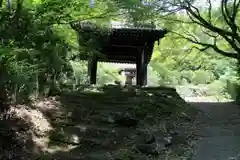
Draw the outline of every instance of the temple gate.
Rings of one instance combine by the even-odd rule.
[[[97,43],[93,44],[97,46],[90,46],[96,48],[96,52],[92,54],[87,54],[81,55],[81,60],[88,60],[88,73],[90,80],[90,84],[96,84],[97,72],[97,62],[126,63],[132,64],[136,64],[137,75],[136,78],[138,86],[143,86],[147,84],[147,67],[151,59],[154,43],[162,38],[167,34],[167,30],[163,29],[137,28],[108,28],[102,29],[93,25],[89,23],[75,23],[71,24],[72,28],[78,33],[79,37],[79,42],[81,45],[92,40]]]

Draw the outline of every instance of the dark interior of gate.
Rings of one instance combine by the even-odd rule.
[[[88,26],[79,23],[72,25],[72,28],[76,30],[79,36],[83,37],[84,40],[79,41],[80,45],[85,41],[91,41],[89,40],[94,39],[99,42],[95,49],[102,54],[96,54],[90,55],[87,53],[83,56],[82,60],[88,60],[88,75],[90,79],[90,84],[96,84],[97,70],[97,62],[99,61],[103,62],[120,63],[129,63],[136,64],[137,68],[137,78],[136,76],[138,86],[143,86],[147,84],[147,66],[150,61],[152,55],[153,49],[155,42],[160,40],[162,38],[167,34],[167,30],[163,29],[138,28],[108,28],[102,29],[95,27],[97,26],[91,27],[89,24]]]

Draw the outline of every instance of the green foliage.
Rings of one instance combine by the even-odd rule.
[[[197,70],[199,71],[196,71],[194,76],[192,80],[193,83],[196,84],[209,84],[210,82],[214,82],[212,81],[216,79],[215,78],[212,72],[205,71],[201,70]]]
[[[113,83],[115,80],[120,81],[122,80],[122,78],[117,72],[119,68],[116,67],[116,66],[109,64],[103,63],[102,65],[100,62],[99,67],[98,73],[98,77],[97,79],[100,84]]]
[[[192,34],[202,41],[210,42],[213,40],[204,34],[200,26],[195,24],[187,24],[177,23],[161,18],[162,13],[156,14],[152,7],[141,5],[138,0],[119,1],[113,0],[97,0],[93,9],[89,7],[89,2],[85,0],[36,0],[12,1],[12,5],[10,9],[6,7],[7,0],[4,0],[2,7],[0,4],[0,112],[3,110],[3,102],[10,101],[14,103],[26,103],[31,97],[38,98],[41,96],[51,96],[63,91],[78,89],[79,85],[88,83],[88,78],[87,63],[79,60],[82,55],[95,53],[104,40],[99,32],[89,38],[89,34],[87,32],[77,35],[72,24],[76,22],[89,21],[104,29],[109,24],[111,20],[119,20],[129,22],[130,25],[141,26],[152,21],[157,25],[179,33],[185,35]],[[148,69],[148,85],[175,85],[173,86],[193,84],[196,85],[201,84],[205,85],[209,88],[208,95],[225,95],[227,91],[233,99],[239,99],[239,90],[240,83],[237,72],[236,62],[218,55],[211,50],[206,54],[196,49],[197,45],[190,43],[186,39],[180,38],[174,32],[170,32],[161,42],[159,46],[155,44],[152,60]],[[171,96],[163,105],[156,105],[152,100],[156,100],[165,102],[161,92],[159,95],[151,96],[146,100],[143,98],[134,103],[141,114],[149,112],[154,106],[160,109],[159,112],[153,111],[157,115],[164,112],[172,114],[174,108],[179,110],[178,116],[181,116],[180,109],[186,109],[185,104],[175,106],[177,99],[172,99],[175,95]],[[119,68],[114,64],[99,64],[97,80],[99,84],[112,83],[116,80],[122,81],[126,78],[117,74]],[[115,157],[125,159],[134,159],[146,158],[141,156],[136,157],[132,156],[129,157],[132,153],[127,150],[123,150]],[[217,43],[223,50],[232,51],[231,46],[220,38]],[[214,16],[213,22],[224,28],[226,26],[222,22],[222,17]],[[122,97],[115,89],[110,95],[116,94],[121,101],[126,100],[126,92]],[[189,20],[184,16],[180,16],[173,13],[170,17],[179,20]],[[187,89],[182,92],[188,93],[190,97],[195,95]],[[171,103],[173,107],[168,107],[167,103]],[[3,121],[2,124],[8,124]],[[109,101],[112,101],[111,96]]]
[[[167,19],[163,18],[159,19],[160,14],[156,14],[152,6],[147,6],[140,4],[137,0],[126,1],[104,0],[96,1],[94,8],[89,8],[89,1],[81,1],[71,0],[67,1],[53,0],[26,0],[18,6],[13,0],[13,10],[16,12],[9,12],[5,6],[0,9],[0,36],[1,42],[0,47],[1,81],[1,86],[2,94],[13,95],[15,101],[22,100],[21,96],[26,97],[32,94],[41,95],[50,95],[62,90],[63,85],[71,86],[88,83],[87,74],[87,66],[86,62],[78,61],[77,57],[81,57],[82,53],[93,53],[103,41],[98,39],[99,34],[90,38],[87,44],[83,43],[85,31],[82,35],[77,35],[70,25],[76,22],[87,20],[94,22],[98,26],[107,26],[111,20],[118,20],[125,21],[137,26],[154,21],[156,25],[175,31],[181,34],[194,34],[199,40],[212,41],[203,35],[199,26],[195,24],[186,24],[174,22],[168,19],[189,20],[186,16],[175,14],[170,15]],[[195,84],[211,84],[212,89],[216,85],[224,86],[226,79],[230,79],[231,83],[236,83],[230,77],[235,76],[236,65],[233,61],[218,55],[211,50],[207,55],[195,49],[197,45],[190,43],[185,39],[181,38],[171,31],[166,37],[162,39],[160,45],[155,45],[152,59],[149,69],[149,85],[185,85],[190,83]],[[99,84],[111,83],[116,80],[123,81],[124,77],[118,75],[116,65],[106,64],[100,64],[97,78]],[[231,47],[223,40],[219,40],[218,44],[226,50],[230,50]],[[219,25],[225,26],[219,16],[212,20]],[[218,15],[218,10],[212,13]],[[167,2],[163,1],[162,6]],[[222,84],[217,80],[221,80]]]
[[[190,70],[191,71],[182,71],[181,76],[182,79],[184,79],[189,83],[191,83],[195,75],[195,73],[194,72]]]
[[[238,77],[232,77],[231,79],[226,81],[227,83],[226,82],[227,91],[233,100],[235,100],[239,103],[240,96],[239,98],[240,92],[239,94],[240,86],[240,82]]]
[[[4,72],[4,77],[2,77],[3,81],[8,83],[8,86],[1,86],[10,92],[15,94],[15,101],[18,102],[18,95],[28,95],[34,91],[39,92],[43,89],[45,85],[53,89],[55,81],[59,78],[60,74],[63,70],[63,66],[67,65],[66,60],[66,43],[57,35],[53,32],[52,27],[44,26],[38,23],[37,22],[34,15],[31,11],[25,8],[17,14],[1,17],[5,20],[0,25],[3,26],[0,31],[2,43],[1,44],[1,59],[4,66],[7,71]],[[14,26],[13,23],[17,23]],[[15,18],[10,18],[12,16]]]
[[[75,79],[75,83],[70,81],[69,83],[69,79],[70,78],[66,77],[65,83],[68,84],[70,83],[78,85],[81,84],[87,83],[87,65],[88,64],[84,63],[75,62],[72,61],[70,62],[74,73],[74,78],[71,80]]]
[[[218,80],[213,81],[211,84],[208,85],[209,90],[208,91],[208,95],[220,95],[218,94],[224,95],[226,92],[226,83],[223,83],[225,82]]]

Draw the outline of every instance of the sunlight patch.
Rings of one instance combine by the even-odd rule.
[[[52,126],[51,125],[48,121],[43,114],[43,113],[36,109],[32,109],[23,105],[19,105],[15,107],[17,108],[11,108],[13,112],[14,113],[15,113],[17,117],[23,119],[28,123],[30,123],[31,127],[35,133],[35,134],[40,135],[45,135],[50,131],[52,130]]]

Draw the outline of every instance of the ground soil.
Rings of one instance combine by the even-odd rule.
[[[127,91],[115,87],[99,90],[93,87],[89,91],[67,92],[57,96],[38,100],[31,104],[25,105],[12,106],[11,112],[15,114],[15,119],[12,131],[17,134],[19,144],[12,147],[11,151],[4,149],[0,151],[9,154],[8,158],[12,160],[18,159],[31,160],[51,160],[55,159],[86,160],[142,160],[163,160],[167,159],[174,160],[184,159],[195,160],[225,160],[232,159],[238,160],[240,152],[240,107],[232,102],[224,102],[210,101],[205,97],[192,97],[187,99],[187,104],[176,92],[176,90],[167,88],[151,88],[139,91]],[[18,153],[25,156],[21,157],[10,155],[13,153]],[[16,147],[23,149],[25,150],[16,149]],[[1,138],[1,143],[5,139]],[[23,124],[28,126],[23,127]]]

